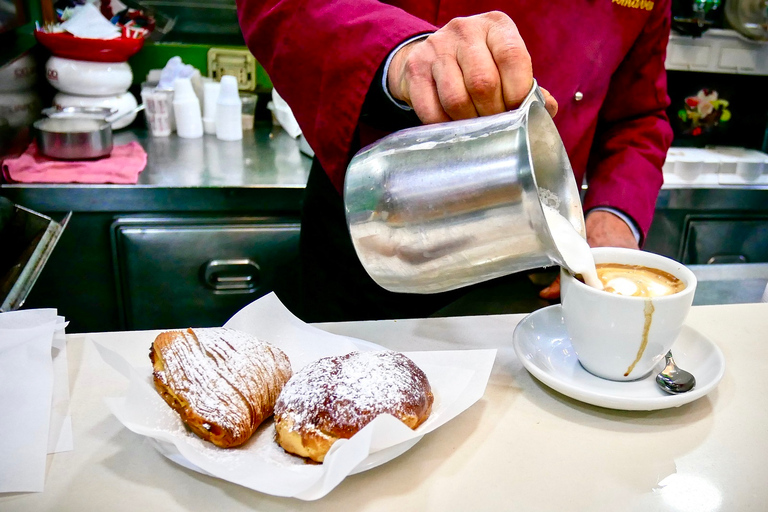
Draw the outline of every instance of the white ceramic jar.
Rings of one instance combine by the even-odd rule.
[[[13,92],[0,92],[0,119],[4,119],[10,127],[21,127],[31,125],[35,120],[40,118],[40,111],[42,107],[41,100],[38,94],[33,90]]]
[[[0,67],[0,92],[13,92],[29,90],[35,86],[37,76],[35,59],[32,55],[27,53],[10,62],[4,66]]]
[[[125,93],[132,83],[133,75],[130,67],[127,62],[112,63],[108,62],[93,62],[74,60],[53,56],[46,62],[46,78],[53,87],[62,92],[83,96],[112,96]]]

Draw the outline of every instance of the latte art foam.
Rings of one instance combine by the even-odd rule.
[[[597,265],[597,274],[604,287],[604,291],[625,296],[646,297],[650,298],[671,295],[685,289],[685,283],[673,275],[658,269],[637,265],[607,263]]]

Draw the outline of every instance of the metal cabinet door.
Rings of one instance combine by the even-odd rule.
[[[754,263],[768,262],[768,218],[722,216],[720,217],[692,217],[688,219],[683,249],[683,264]]]
[[[119,218],[113,225],[113,250],[123,327],[127,329],[156,329],[210,326],[220,326],[243,306],[282,285],[286,289],[296,284],[299,231],[299,222],[265,218],[220,219],[179,217],[159,218]]]

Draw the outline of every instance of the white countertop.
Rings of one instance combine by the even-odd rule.
[[[650,412],[615,411],[583,404],[550,390],[526,372],[512,350],[512,331],[524,315],[509,315],[325,324],[324,329],[378,343],[394,350],[448,350],[470,348],[499,348],[499,352],[484,398],[461,415],[425,438],[405,454],[377,468],[349,477],[325,497],[313,503],[269,496],[182,468],[162,456],[143,438],[125,429],[106,408],[103,397],[120,396],[128,382],[102,361],[90,339],[119,347],[129,360],[142,361],[157,331],[68,335],[68,350],[75,451],[50,455],[44,493],[0,495],[0,510],[218,511],[261,510],[524,510],[731,511],[764,510],[768,501],[768,367],[768,303],[725,306],[694,306],[687,323],[717,344],[726,356],[726,373],[718,388],[705,397],[682,407]]]

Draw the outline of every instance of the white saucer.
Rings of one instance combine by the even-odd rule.
[[[623,410],[655,410],[681,406],[704,396],[717,386],[725,372],[725,362],[723,354],[717,346],[699,332],[686,325],[672,348],[677,364],[696,376],[696,386],[689,392],[677,395],[669,395],[662,391],[655,382],[655,375],[664,367],[661,363],[648,377],[630,382],[619,382],[599,378],[586,371],[579,363],[564,325],[560,305],[553,305],[534,312],[524,318],[515,329],[513,339],[515,352],[527,370],[540,381],[555,390],[574,399],[597,406]]]

